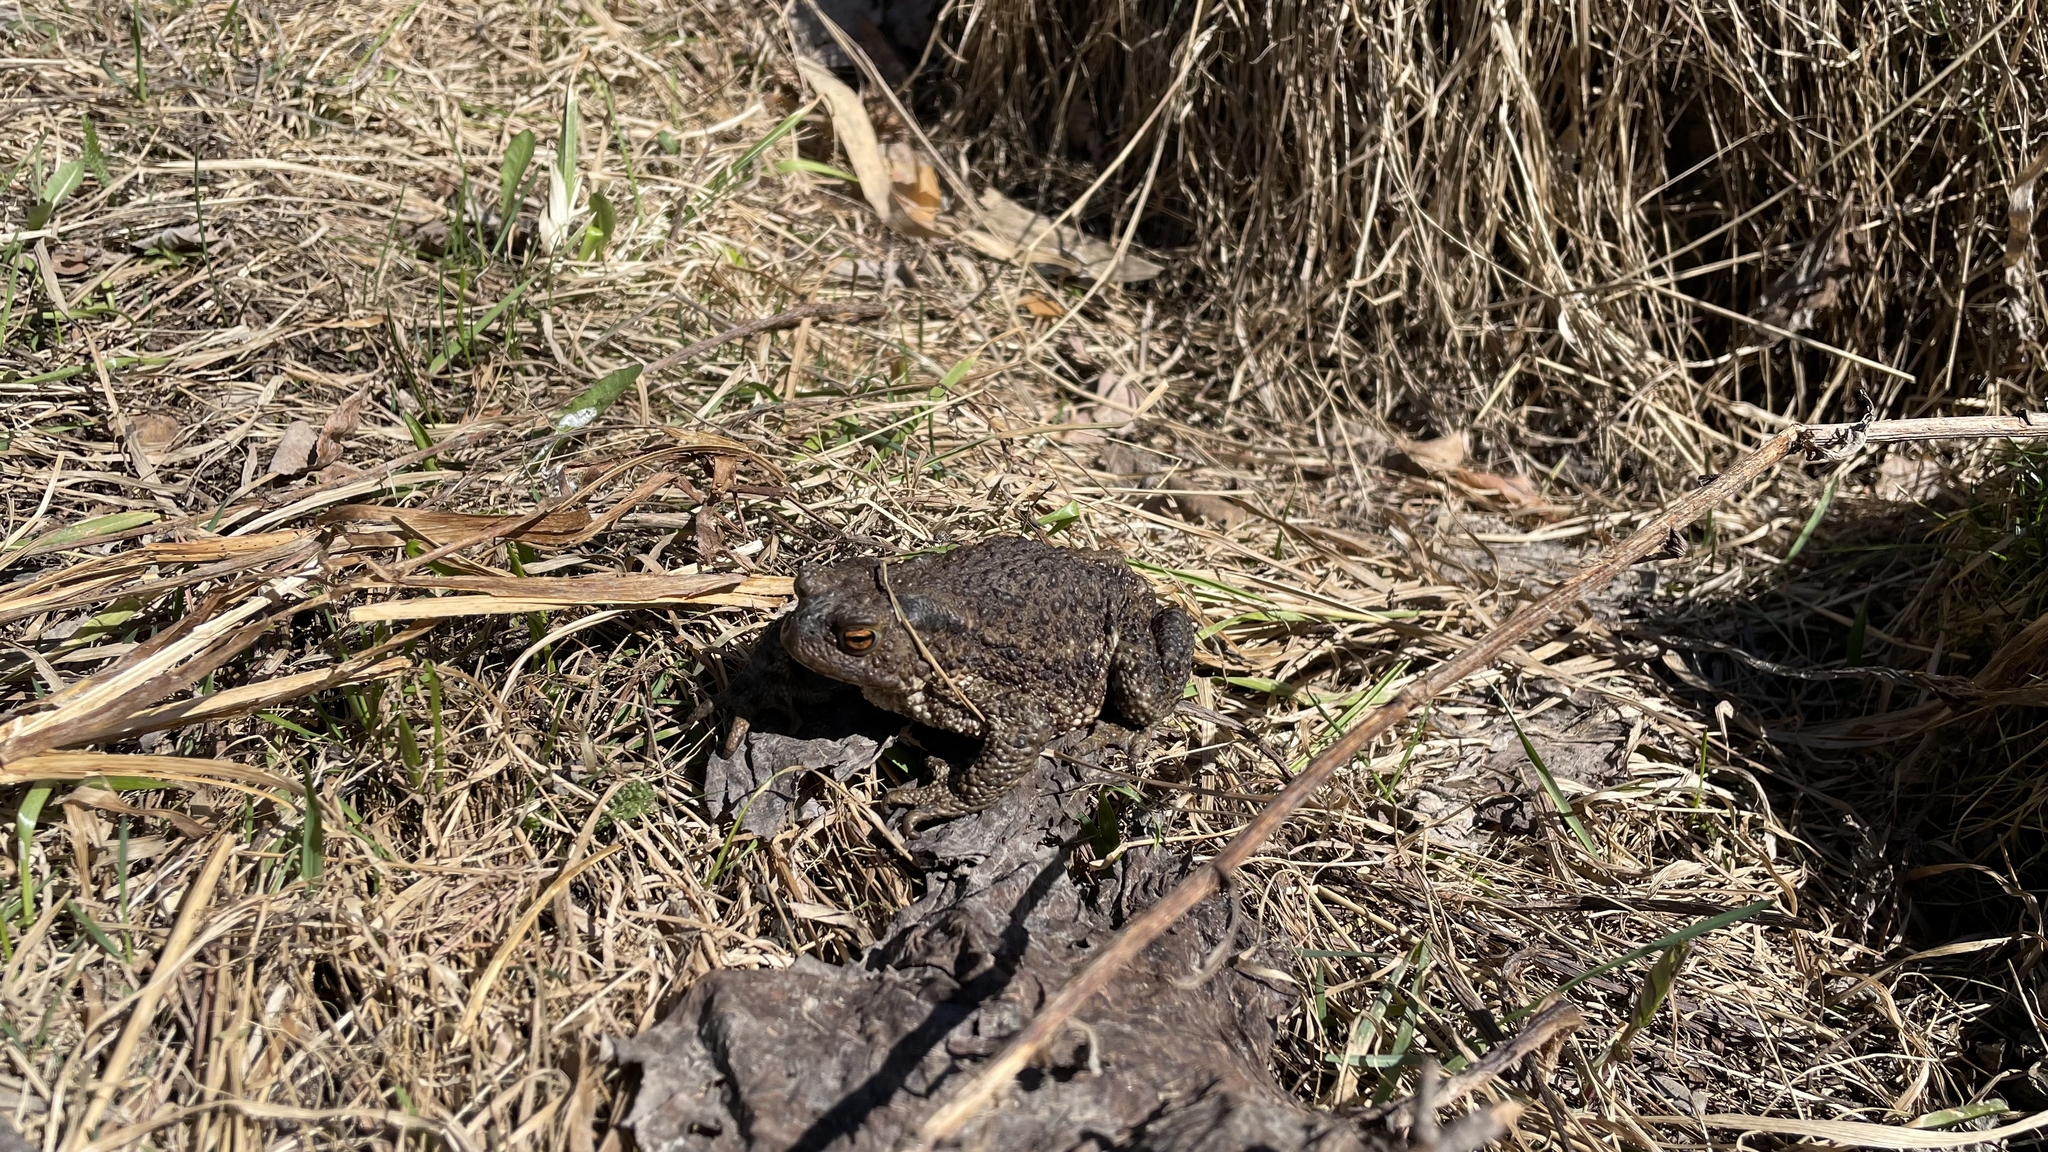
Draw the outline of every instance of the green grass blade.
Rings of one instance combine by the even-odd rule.
[[[1532,1014],[1541,1004],[1576,988],[1587,982],[1643,957],[1661,952],[1762,913],[1773,906],[1773,900],[1762,900],[1717,914],[1589,969],[1555,987],[1548,995],[1508,1015],[1506,1023],[1516,1023]]]
[[[601,258],[615,231],[617,219],[616,210],[609,198],[602,191],[594,190],[590,193],[591,221],[586,230],[578,260]]]
[[[1527,757],[1536,771],[1542,786],[1560,815],[1590,857],[1595,860],[1604,862],[1604,858],[1558,785],[1512,709],[1502,695],[1502,703],[1513,726]]]
[[[1798,536],[1784,558],[1784,563],[1789,563],[1804,549],[1828,511],[1843,473],[1838,471],[1827,483],[1815,507]]]
[[[74,899],[66,899],[66,908],[76,923],[85,930],[89,937],[112,957],[125,962],[123,951]]]
[[[590,424],[635,382],[643,370],[641,365],[631,365],[608,374],[576,397],[566,406],[556,422],[557,431],[563,433],[578,431]]]
[[[312,763],[309,759],[303,770],[304,794],[304,821],[302,828],[299,861],[299,875],[311,885],[318,886],[324,871],[324,831],[319,797],[315,785]]]
[[[82,118],[84,141],[81,160],[103,189],[112,186],[113,178],[101,147],[96,125],[89,117]]]
[[[815,101],[796,110],[782,121],[761,140],[719,170],[706,185],[703,191],[684,208],[675,228],[679,229],[692,223],[748,173],[766,150],[796,128],[816,105]]]
[[[530,277],[515,287],[503,298],[495,304],[473,325],[463,325],[457,335],[448,340],[442,352],[430,364],[424,374],[430,377],[436,375],[473,342],[475,335],[485,330],[532,285],[537,277]]]
[[[53,784],[42,783],[30,786],[17,809],[15,832],[17,858],[21,923],[26,927],[33,923],[35,916],[33,909],[35,892],[32,868],[32,848],[35,826],[53,790]]]
[[[150,524],[160,518],[160,512],[131,511],[92,518],[55,530],[18,547],[31,547],[41,549],[60,548],[101,535],[120,532]]]
[[[787,174],[793,172],[802,172],[825,176],[857,184],[858,176],[825,163],[801,158],[787,158],[776,162],[771,168],[779,174]]]
[[[536,140],[531,130],[522,130],[509,141],[500,168],[500,213],[503,230],[509,231],[513,220],[515,200],[535,154]]]

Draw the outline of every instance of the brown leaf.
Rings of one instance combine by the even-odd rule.
[[[1119,373],[1104,372],[1096,384],[1096,391],[1103,401],[1088,406],[1085,418],[1094,423],[1115,425],[1109,431],[1120,432],[1127,430],[1135,421],[1137,411],[1145,399],[1144,390],[1132,379]]]
[[[932,236],[939,236],[938,217],[944,206],[937,170],[908,140],[890,141],[887,152],[890,170],[892,202],[911,229],[898,224],[898,231],[919,231]]]
[[[1018,303],[1029,315],[1038,318],[1055,318],[1065,315],[1066,309],[1058,303],[1036,292],[1027,291],[1020,295]]]
[[[700,506],[696,512],[694,524],[695,544],[699,564],[711,563],[724,552],[724,533],[719,519],[708,506]]]
[[[151,464],[160,463],[182,429],[177,419],[163,412],[143,412],[131,417],[131,432],[145,456]]]
[[[341,441],[354,433],[360,424],[361,411],[368,394],[368,385],[344,401],[328,416],[320,431],[317,444],[312,455],[312,466],[323,467],[338,460],[342,452]]]
[[[308,422],[296,419],[285,430],[268,468],[271,474],[290,477],[298,475],[307,470],[309,459],[319,440],[319,436]]]
[[[1220,525],[1227,529],[1232,528],[1248,519],[1250,514],[1242,507],[1226,497],[1205,493],[1180,493],[1169,498],[1173,509],[1182,518],[1191,522],[1207,522]]]
[[[1845,276],[1855,268],[1849,241],[1855,233],[1851,220],[1855,207],[1853,196],[1845,200],[1841,211],[1827,228],[1813,238],[1794,265],[1778,278],[1765,293],[1755,319],[1797,333],[1813,326],[1819,314],[1834,306],[1841,297]],[[1771,333],[1773,343],[1783,338]]]
[[[737,461],[733,457],[721,454],[710,457],[710,496],[713,501],[720,499],[730,490],[735,477]]]
[[[72,277],[83,275],[92,268],[94,253],[92,249],[69,245],[57,245],[51,249],[52,264],[59,276]]]
[[[1468,453],[1464,434],[1460,432],[1430,440],[1418,441],[1396,436],[1395,443],[1396,449],[1425,474],[1440,476],[1448,475],[1460,468]]]
[[[1519,474],[1507,476],[1458,468],[1451,475],[1452,481],[1467,495],[1482,504],[1510,514],[1536,516],[1546,519],[1559,519],[1571,511],[1568,507],[1554,503],[1543,497],[1529,478]]]
[[[1116,258],[1116,245],[1086,234],[1070,223],[1054,228],[1052,219],[1008,199],[992,187],[983,191],[980,198],[984,226],[960,230],[956,239],[977,251],[997,259],[1049,267],[1060,273],[1124,283],[1146,280],[1158,276],[1166,268],[1129,251],[1120,263]]]

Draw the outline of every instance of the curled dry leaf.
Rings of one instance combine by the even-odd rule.
[[[1571,508],[1553,502],[1544,497],[1529,477],[1519,474],[1508,476],[1459,468],[1450,473],[1450,480],[1463,494],[1485,507],[1517,516],[1533,516],[1545,519],[1557,519],[1569,514]]]
[[[1457,432],[1443,437],[1427,440],[1413,440],[1403,437],[1395,437],[1394,447],[1421,471],[1434,476],[1447,476],[1460,468],[1465,461],[1468,451],[1465,433]]]
[[[163,229],[134,240],[130,246],[139,252],[158,251],[168,253],[188,253],[199,252],[208,240],[197,222]]]
[[[945,205],[936,167],[906,138],[889,141],[887,155],[891,176],[892,207],[904,218],[895,225],[901,230],[932,237],[942,236],[938,218]],[[910,229],[902,228],[903,222],[912,225]]]
[[[1021,294],[1017,305],[1034,318],[1055,318],[1065,315],[1066,309],[1057,302],[1039,293],[1027,291]]]
[[[2037,209],[2036,186],[2041,176],[2048,171],[2048,150],[2044,150],[2015,178],[2009,196],[2008,216],[2009,230],[2003,261],[2005,281],[2011,293],[2006,305],[2023,339],[2034,340],[2039,332],[2038,320],[2031,312],[2031,287],[2034,277],[2035,256],[2032,231]]]
[[[894,226],[894,217],[901,213],[894,207],[892,174],[873,127],[858,95],[823,66],[800,57],[797,62],[799,73],[825,103],[836,136],[847,155],[865,197],[880,219]]]
[[[285,430],[268,466],[269,474],[289,477],[299,475],[307,470],[313,452],[319,441],[319,435],[306,420],[294,420]]]
[[[361,411],[368,394],[367,385],[339,405],[328,417],[321,428],[312,458],[313,467],[324,467],[337,461],[342,453],[341,441],[354,433],[360,424]]]
[[[1819,314],[1835,305],[1841,297],[1845,276],[1855,268],[1849,240],[1854,235],[1853,218],[1855,207],[1853,195],[1844,201],[1841,211],[1826,229],[1812,239],[1795,263],[1766,292],[1755,318],[1771,325],[1797,333],[1813,326]],[[1771,334],[1772,343],[1783,338]]]

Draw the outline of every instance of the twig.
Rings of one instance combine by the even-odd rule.
[[[1870,444],[1937,438],[2048,438],[2048,413],[1787,427],[1706,485],[1684,495],[1637,531],[1451,660],[1437,667],[1367,716],[1323,751],[1230,843],[1145,912],[1136,917],[1020,1031],[986,1067],[924,1122],[917,1139],[928,1147],[953,1136],[1060,1033],[1066,1022],[1109,983],[1142,949],[1210,894],[1341,768],[1369,744],[1434,697],[1487,666],[1528,635],[1634,563],[1662,552],[1676,533],[1725,500],[1746,490],[1797,448],[1818,459],[1841,458]]]

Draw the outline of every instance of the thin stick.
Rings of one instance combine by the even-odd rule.
[[[2030,413],[2022,416],[1971,417],[1789,427],[1705,485],[1681,497],[1631,537],[1612,548],[1453,659],[1435,669],[1369,715],[1317,756],[1237,837],[1150,908],[1132,920],[977,1075],[924,1122],[917,1139],[927,1147],[954,1136],[1016,1076],[1117,973],[1172,924],[1206,898],[1324,784],[1371,742],[1437,695],[1484,668],[1525,637],[1631,565],[1662,550],[1678,530],[1757,481],[1796,449],[1838,460],[1870,443],[1939,438],[2048,438],[2048,414]]]
[[[90,1138],[91,1132],[104,1116],[117,1089],[125,1079],[142,1034],[150,1028],[161,999],[180,969],[182,956],[198,926],[201,912],[211,901],[215,887],[235,847],[235,836],[223,835],[217,838],[212,850],[186,894],[173,928],[159,953],[157,967],[137,997],[128,1020],[105,1065],[86,1110],[64,1145],[67,1150],[76,1149]]]

